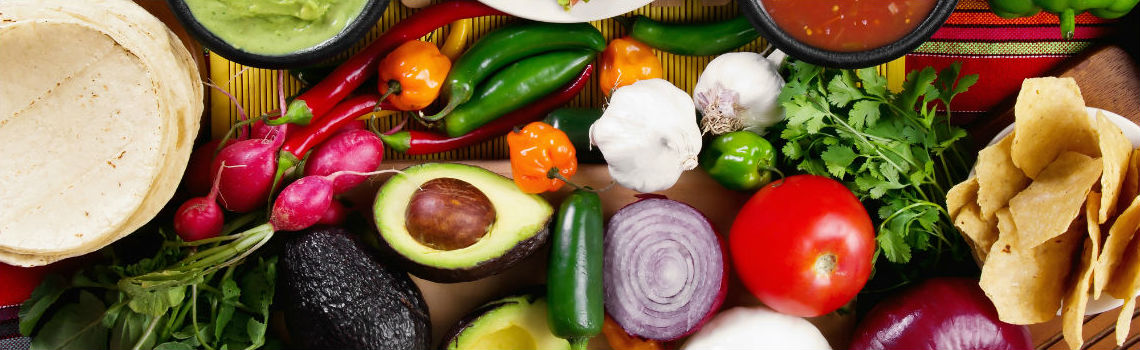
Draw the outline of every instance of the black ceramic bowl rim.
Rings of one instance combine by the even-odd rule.
[[[808,45],[793,38],[781,29],[763,7],[760,0],[739,0],[739,6],[742,12],[767,41],[790,56],[813,64],[836,68],[860,68],[878,65],[898,58],[912,51],[932,36],[937,29],[945,22],[956,6],[958,0],[937,0],[930,13],[913,31],[894,42],[871,50],[852,52],[829,51]]]
[[[339,33],[312,47],[281,55],[265,55],[247,52],[236,48],[223,40],[200,23],[191,12],[184,0],[166,0],[179,22],[208,49],[233,62],[252,67],[272,69],[294,68],[310,65],[331,57],[347,49],[367,33],[378,20],[385,10],[390,0],[368,0],[358,16],[354,19]]]

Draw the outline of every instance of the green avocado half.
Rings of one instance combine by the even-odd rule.
[[[426,163],[407,168],[387,181],[379,190],[374,205],[374,215],[381,250],[397,258],[406,270],[423,279],[444,283],[472,281],[498,273],[526,258],[543,246],[549,237],[548,224],[553,213],[551,205],[539,196],[522,192],[510,179],[475,166],[452,163]],[[428,182],[437,179],[456,179],[471,185],[486,197],[494,211],[494,216],[483,236],[468,246],[449,250],[433,248],[415,238],[409,230],[409,207],[413,198]],[[441,210],[438,218],[428,218],[444,222],[450,219],[445,217],[450,210]]]
[[[571,348],[569,342],[552,334],[547,323],[547,301],[538,294],[530,293],[521,295],[508,297],[490,302],[474,310],[457,323],[449,332],[440,348],[447,350],[501,349],[524,349],[567,350]]]

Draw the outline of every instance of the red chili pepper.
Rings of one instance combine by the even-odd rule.
[[[381,36],[337,68],[328,76],[291,102],[285,115],[269,122],[273,125],[292,123],[305,125],[316,119],[322,119],[330,109],[377,72],[379,62],[386,54],[405,42],[418,39],[439,28],[457,20],[485,16],[506,14],[473,0],[452,0],[427,7],[407,17],[390,28]]]
[[[342,127],[351,123],[359,117],[373,111],[379,100],[380,96],[374,93],[355,96],[336,105],[319,124],[308,125],[292,132],[284,141],[279,158],[279,164],[291,165],[301,158],[313,147],[326,140]],[[291,161],[285,164],[284,161]]]
[[[505,134],[517,126],[541,119],[549,112],[568,102],[585,87],[593,71],[593,64],[589,64],[576,79],[559,90],[533,103],[506,114],[483,126],[461,136],[452,138],[440,133],[424,131],[403,131],[388,135],[381,135],[381,139],[391,148],[409,155],[433,154],[452,150],[471,145]]]

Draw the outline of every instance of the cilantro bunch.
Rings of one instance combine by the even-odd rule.
[[[939,72],[930,67],[908,73],[902,92],[896,94],[888,90],[886,80],[873,68],[854,70],[827,69],[799,61],[785,64],[787,82],[778,99],[786,113],[786,120],[779,134],[785,162],[802,172],[834,178],[844,183],[865,205],[877,224],[877,249],[874,259],[884,256],[893,264],[909,264],[914,256],[922,256],[922,261],[909,265],[922,269],[938,264],[944,252],[949,252],[956,261],[968,261],[968,251],[944,208],[946,191],[967,177],[972,161],[963,150],[966,131],[950,124],[950,111],[938,112],[939,106],[947,107],[955,96],[965,91],[978,80],[978,75],[968,75],[959,80],[960,64],[955,64]]]

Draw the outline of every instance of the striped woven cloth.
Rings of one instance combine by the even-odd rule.
[[[963,61],[963,74],[980,74],[981,78],[977,84],[954,100],[954,109],[959,117],[972,118],[988,110],[1016,92],[1023,78],[1041,76],[1091,45],[1095,39],[1108,36],[1114,28],[1111,21],[1106,21],[1087,14],[1078,15],[1075,40],[1061,40],[1057,16],[1043,13],[1036,16],[1016,19],[1004,19],[991,14],[985,0],[960,0],[955,11],[944,26],[928,41],[906,57],[904,66],[909,70],[930,66],[940,69],[956,61]],[[77,264],[65,261],[52,266],[28,269],[0,264],[0,350],[23,350],[28,348],[28,339],[19,335],[17,315],[19,304],[23,302],[47,272],[57,270],[67,270]]]
[[[963,74],[980,74],[978,83],[954,99],[952,107],[963,123],[970,121],[1016,93],[1024,78],[1041,76],[1093,44],[1096,39],[1109,36],[1115,28],[1112,21],[1101,19],[1087,13],[1077,15],[1075,37],[1071,40],[1062,40],[1058,17],[1043,12],[1031,17],[1005,19],[993,14],[985,0],[960,0],[955,11],[931,39],[906,56],[905,65],[908,71],[929,66],[940,69],[956,61],[963,62]]]

